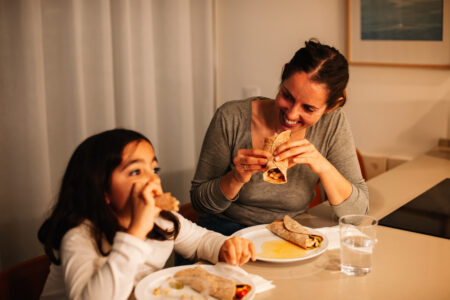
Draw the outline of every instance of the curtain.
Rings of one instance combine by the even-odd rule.
[[[0,269],[44,252],[37,239],[37,231],[55,200],[65,167],[76,146],[87,137],[104,130],[121,127],[137,130],[149,137],[153,144],[162,170],[161,175],[164,190],[172,192],[181,202],[189,201],[189,190],[203,137],[213,113],[213,73],[212,0],[0,0],[0,136],[1,142],[0,189]]]

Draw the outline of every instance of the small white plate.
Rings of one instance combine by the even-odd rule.
[[[233,272],[233,267],[214,265],[197,264],[193,265],[186,265],[164,269],[150,274],[137,283],[134,293],[137,300],[151,300],[162,299],[162,295],[154,295],[153,293],[156,288],[160,287],[163,282],[169,277],[173,276],[177,272],[184,269],[200,266],[210,273],[219,276],[230,279],[238,283],[247,284],[251,286],[251,291],[242,300],[250,300],[254,298],[255,292],[255,286],[252,280],[247,276],[241,273]],[[210,297],[210,299],[215,299],[217,298]]]
[[[274,234],[266,228],[267,224],[262,224],[245,228],[234,233],[234,235],[245,238],[253,242],[255,246],[257,253],[261,253],[262,249],[261,247],[264,242],[278,240],[283,240],[283,239]],[[279,263],[285,263],[298,261],[305,260],[312,258],[321,254],[327,249],[328,245],[328,240],[326,236],[319,232],[311,228],[305,227],[307,230],[313,234],[319,235],[324,238],[320,246],[320,247],[311,250],[307,250],[307,254],[299,257],[286,259],[262,257],[256,256],[257,259],[263,261]]]

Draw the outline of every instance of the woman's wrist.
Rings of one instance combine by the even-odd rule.
[[[240,181],[237,177],[235,173],[236,173],[235,169],[233,169],[222,177],[220,181],[220,187],[223,193],[229,200],[234,199],[239,192],[242,187],[245,183]]]

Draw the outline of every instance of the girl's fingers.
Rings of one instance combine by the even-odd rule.
[[[254,245],[250,240],[249,242],[249,246],[250,256],[252,261],[256,261],[256,249]]]
[[[242,246],[241,239],[238,237],[233,237],[232,240],[235,246],[235,251],[236,263],[237,265],[241,265],[241,261],[243,256],[243,250],[244,250]]]
[[[250,260],[255,261],[256,259],[256,251],[253,243],[245,239],[238,237],[233,237],[225,241],[222,251],[223,250],[222,256],[224,261],[233,265],[240,265],[244,264]]]
[[[234,244],[231,242],[229,242],[227,246],[227,248],[225,252],[225,261],[233,265],[236,265],[237,263],[236,256],[236,252]]]

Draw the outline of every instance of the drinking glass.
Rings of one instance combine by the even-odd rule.
[[[160,286],[161,296],[162,299],[173,300],[180,299],[187,300],[185,299],[194,300],[207,300],[209,296],[209,286],[208,282],[202,279],[194,277],[184,276],[178,277],[171,277],[164,281]]]
[[[373,217],[366,215],[347,215],[339,218],[340,241],[341,251],[341,270],[344,274],[360,276],[370,273],[372,266],[372,255],[374,246],[377,240],[376,237],[376,228],[378,221]]]

